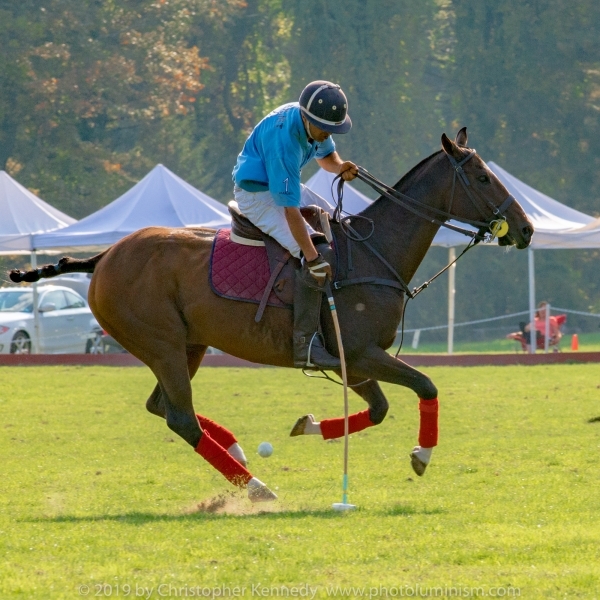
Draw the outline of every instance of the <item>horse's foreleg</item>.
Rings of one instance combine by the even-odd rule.
[[[367,351],[349,365],[348,369],[354,376],[382,381],[407,387],[413,390],[421,399],[430,400],[437,398],[438,390],[429,377],[400,360],[396,359],[381,348],[374,348]]]
[[[350,415],[348,419],[349,433],[355,433],[382,422],[386,415],[389,405],[380,387],[376,381],[372,380],[365,381],[355,377],[348,377],[348,384],[354,387],[350,388],[364,399],[370,407],[366,410]],[[316,422],[312,415],[306,415],[298,420],[290,435],[293,436],[307,434],[321,434],[324,440],[344,437],[344,417],[328,419]]]
[[[438,444],[438,413],[439,409],[437,396],[438,390],[429,377],[390,355],[381,348],[376,348],[369,351],[352,363],[350,367],[352,374],[409,387],[419,396],[420,423],[418,443],[410,454],[413,469],[419,476],[423,474],[430,460],[432,448]]]

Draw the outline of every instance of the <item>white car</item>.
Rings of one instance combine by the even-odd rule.
[[[63,353],[83,353],[93,351],[93,342],[100,328],[87,303],[82,296],[68,287],[52,285],[40,285],[38,289],[39,335],[39,351],[46,354]],[[33,289],[28,287],[0,288],[0,354],[28,354],[32,352],[34,335]]]
[[[52,278],[51,285],[65,286],[73,290],[79,294],[85,299],[87,299],[92,275],[91,273],[70,273],[62,275]]]

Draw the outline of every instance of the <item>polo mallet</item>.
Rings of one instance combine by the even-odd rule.
[[[340,357],[343,386],[344,400],[344,462],[343,473],[342,496],[342,503],[332,503],[332,508],[337,511],[343,511],[354,510],[356,506],[348,503],[348,457],[349,425],[348,420],[349,414],[348,401],[347,378],[344,350],[342,342],[340,326],[334,301],[332,289],[328,280],[325,286],[327,298],[330,308],[335,330],[337,343]]]

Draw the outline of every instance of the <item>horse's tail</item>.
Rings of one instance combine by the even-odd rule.
[[[106,252],[106,250],[91,258],[85,259],[76,259],[69,257],[64,257],[59,260],[57,264],[46,265],[38,269],[23,271],[16,269],[11,270],[9,274],[10,279],[15,283],[26,282],[36,282],[41,279],[54,277],[63,274],[75,272],[88,273],[93,273],[97,264],[103,257]]]

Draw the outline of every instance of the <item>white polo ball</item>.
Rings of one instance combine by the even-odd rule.
[[[264,458],[270,457],[272,455],[273,451],[273,447],[270,443],[266,442],[263,442],[259,444],[257,451],[260,456]]]

